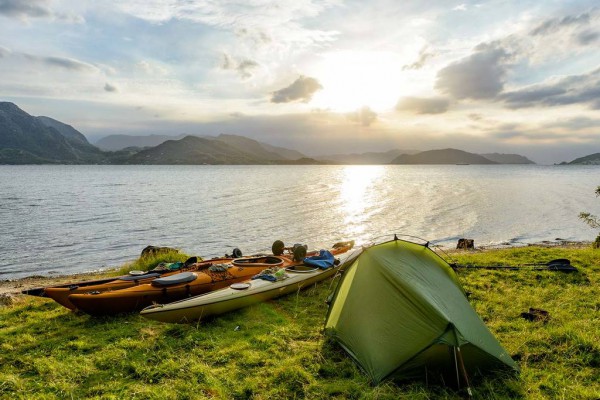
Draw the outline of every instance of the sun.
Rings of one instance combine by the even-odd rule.
[[[402,72],[402,67],[405,63],[399,56],[391,52],[339,51],[322,55],[320,60],[314,67],[314,74],[324,88],[315,94],[310,104],[315,107],[328,109],[338,112],[344,112],[355,111],[361,107],[367,106],[377,111],[381,111],[393,108],[396,104],[400,96],[410,91],[413,86],[406,78]]]

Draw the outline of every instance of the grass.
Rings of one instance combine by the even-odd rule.
[[[390,382],[374,387],[338,346],[324,339],[322,331],[326,309],[325,301],[336,281],[329,280],[296,294],[241,310],[196,325],[170,325],[147,320],[136,314],[117,317],[96,318],[72,312],[45,298],[23,297],[16,304],[0,308],[0,398],[211,399],[460,399],[464,394],[422,382]],[[600,251],[589,249],[525,247],[516,249],[456,253],[451,256],[460,264],[497,265],[568,258],[581,270],[577,274],[543,271],[459,270],[459,277],[465,289],[471,293],[470,302],[493,333],[522,368],[520,376],[497,374],[473,379],[474,398],[491,399],[518,398],[539,399],[596,399],[600,397]],[[531,306],[550,311],[551,320],[547,323],[526,321],[519,316]]]
[[[134,270],[143,271],[147,271],[155,267],[162,262],[170,263],[177,262],[185,262],[190,256],[173,249],[172,251],[164,251],[153,254],[146,255],[132,262],[125,264],[120,268],[111,273],[116,276],[128,274],[129,272]]]

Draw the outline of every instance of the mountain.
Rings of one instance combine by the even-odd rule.
[[[320,156],[314,158],[321,161],[327,161],[334,162],[338,164],[355,165],[359,164],[366,165],[373,165],[388,164],[397,157],[402,154],[414,154],[420,152],[416,150],[405,150],[395,149],[384,152],[370,152],[346,154],[336,154]]]
[[[501,164],[536,164],[532,161],[527,158],[527,157],[516,154],[487,153],[485,154],[480,154],[484,157],[496,163]]]
[[[222,141],[194,136],[187,136],[179,140],[169,140],[155,147],[143,150],[130,157],[127,161],[128,164],[178,164],[182,165],[207,164],[264,164],[267,163]]]
[[[169,140],[179,140],[187,136],[195,136],[208,139],[217,140],[250,154],[260,159],[271,160],[296,160],[307,156],[297,151],[271,145],[254,140],[243,136],[226,134],[221,134],[217,136],[180,135],[178,136],[160,135],[132,136],[128,135],[111,135],[101,139],[96,142],[96,146],[104,150],[115,151],[123,150],[129,148],[140,148],[140,149],[157,146]]]
[[[566,164],[573,165],[600,165],[600,153],[595,153],[590,155],[578,158]]]
[[[40,118],[32,116],[24,111],[14,104],[9,102],[0,102],[0,164],[33,164],[48,163],[75,164],[100,162],[104,157],[100,150],[89,144],[83,135],[71,127],[49,118]]]
[[[111,151],[117,151],[133,147],[141,148],[152,147],[159,145],[169,140],[179,140],[187,135],[169,136],[171,135],[156,135],[151,135],[142,136],[122,135],[109,135],[99,140],[94,144],[102,150]]]
[[[258,159],[265,160],[295,160],[306,157],[305,155],[297,151],[269,145],[257,141],[243,136],[226,134],[220,134],[214,139],[225,143],[237,149],[249,154]],[[210,139],[212,137],[206,137]]]
[[[496,164],[496,162],[490,160],[480,155],[466,152],[461,150],[453,149],[443,149],[441,150],[434,150],[426,151],[411,155],[407,154],[403,154],[392,160],[391,164]]]
[[[221,135],[217,137],[201,137],[189,135],[179,140],[169,140],[157,146],[145,149],[128,157],[125,163],[130,164],[164,164],[197,165],[207,164],[212,165],[242,165],[265,164],[322,164],[321,162],[305,157],[294,160],[286,159],[278,154],[264,149],[261,143],[241,136],[227,135]]]

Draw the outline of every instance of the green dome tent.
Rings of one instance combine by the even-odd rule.
[[[326,329],[341,345],[376,384],[387,378],[409,378],[442,376],[461,386],[460,380],[480,371],[499,368],[519,368],[487,328],[468,302],[455,274],[450,265],[425,245],[399,240],[394,240],[367,248],[346,270],[334,294],[326,320]]]

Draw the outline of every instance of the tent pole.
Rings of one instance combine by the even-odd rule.
[[[457,355],[456,346],[453,346],[453,351],[454,359],[456,374],[456,380],[458,388],[460,389],[460,385],[459,374],[458,366]]]
[[[461,369],[466,383],[467,389],[467,391],[469,398],[472,398],[472,392],[470,386],[468,377],[464,363],[461,351],[460,352],[460,347],[457,348],[458,352],[458,356],[460,363]]]

